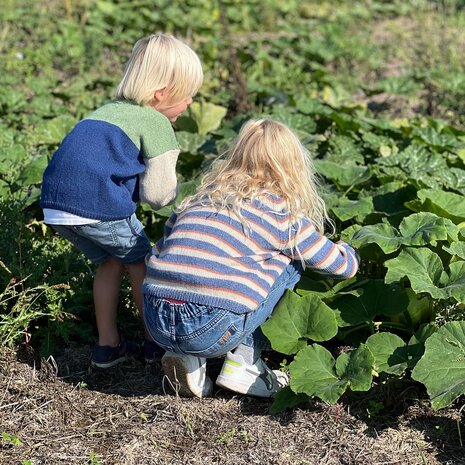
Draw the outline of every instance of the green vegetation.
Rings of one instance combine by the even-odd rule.
[[[293,127],[314,156],[316,166],[326,182],[324,196],[337,228],[335,238],[346,240],[358,248],[364,263],[358,277],[343,282],[324,279],[308,270],[295,291],[287,294],[264,329],[276,350],[290,356],[291,386],[280,394],[273,407],[274,412],[315,396],[334,403],[347,391],[369,391],[374,379],[384,382],[400,377],[424,384],[434,408],[444,408],[465,393],[465,232],[465,64],[462,51],[465,38],[464,0],[398,0],[324,1],[222,0],[180,1],[118,0],[50,0],[41,2],[5,0],[0,11],[0,53],[3,69],[0,78],[0,339],[5,345],[34,344],[46,356],[71,340],[91,340],[92,332],[91,267],[85,260],[44,225],[38,203],[42,173],[50,157],[68,130],[89,111],[111,98],[133,44],[140,36],[163,30],[185,38],[203,59],[206,81],[189,113],[177,121],[176,130],[182,151],[179,167],[182,197],[193,190],[201,173],[232,139],[243,121],[250,116],[268,115]],[[139,213],[152,240],[158,239],[169,208],[154,212],[142,204]]]

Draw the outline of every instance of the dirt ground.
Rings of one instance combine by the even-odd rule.
[[[237,395],[217,389],[211,399],[187,399],[165,392],[160,366],[145,366],[142,360],[130,360],[110,370],[93,370],[89,368],[89,347],[68,347],[57,359],[41,360],[29,353],[0,349],[0,465],[86,464],[97,465],[259,464],[268,465],[325,464],[410,465],[465,464],[465,450],[461,443],[465,440],[465,425],[458,408],[436,412],[430,409],[426,401],[418,401],[418,394],[410,386],[375,399],[364,392],[363,401],[350,397],[333,406],[312,400],[294,410],[275,415],[267,413],[272,401]],[[221,361],[211,361],[210,376],[217,374]]]

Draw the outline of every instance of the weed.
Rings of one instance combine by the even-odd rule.
[[[231,447],[230,446],[236,434],[236,428],[232,428],[232,429],[223,433],[216,439],[219,444],[223,444],[227,447]]]
[[[2,435],[2,442],[7,445],[16,446],[21,446],[22,442],[20,441],[19,437],[14,434],[10,434],[6,432],[2,432],[1,437]]]
[[[102,465],[101,459],[92,451],[93,452],[90,452],[89,460],[86,463],[86,465]]]
[[[382,402],[377,401],[370,399],[367,404],[367,409],[366,409],[368,416],[370,419],[374,418],[383,410],[384,406]]]

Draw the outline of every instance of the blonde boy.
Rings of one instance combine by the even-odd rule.
[[[145,202],[157,209],[173,201],[177,191],[176,166],[179,150],[171,123],[190,105],[203,80],[202,64],[194,51],[181,41],[170,35],[155,34],[141,39],[136,43],[116,91],[116,99],[100,107],[77,124],[65,138],[53,156],[44,174],[41,199],[45,222],[62,236],[70,241],[90,260],[97,265],[93,286],[93,293],[98,335],[98,342],[92,352],[91,365],[102,368],[113,366],[138,348],[136,344],[121,338],[117,328],[117,312],[119,291],[123,275],[127,271],[135,304],[142,315],[143,309],[141,288],[145,273],[144,259],[150,248],[150,243],[135,213],[139,201]],[[146,361],[152,360],[157,350],[153,341],[145,340]]]

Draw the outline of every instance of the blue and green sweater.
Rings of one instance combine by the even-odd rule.
[[[173,150],[179,150],[172,126],[166,117],[150,107],[144,107],[130,101],[116,100],[104,105],[79,122],[65,138],[53,156],[44,173],[40,207],[59,210],[83,217],[107,221],[125,218],[134,213],[139,199],[139,175],[145,171],[144,159],[150,159]]]

